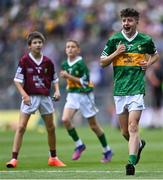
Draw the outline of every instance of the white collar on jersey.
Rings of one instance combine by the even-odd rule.
[[[125,39],[129,41],[130,43],[134,38],[135,40],[136,35],[137,37],[138,31],[136,31],[134,35],[130,38],[128,38],[124,32],[123,33],[123,29],[121,32]]]
[[[41,57],[39,61],[37,60],[36,59],[32,54],[30,51],[29,55],[32,60],[38,65],[40,65],[42,63],[43,59],[43,54],[41,54]]]
[[[78,56],[74,59],[76,60],[70,61],[70,59],[67,59],[68,65],[71,66],[75,64],[77,62],[83,59],[82,58],[81,56]]]

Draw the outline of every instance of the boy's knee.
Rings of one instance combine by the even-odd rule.
[[[138,131],[138,126],[134,125],[135,124],[130,124],[129,127],[129,133],[137,133]]]
[[[62,119],[62,121],[63,123],[66,128],[70,128],[71,126],[71,122],[67,119]]]

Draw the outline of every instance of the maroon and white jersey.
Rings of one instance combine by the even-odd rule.
[[[58,80],[57,74],[56,74],[54,65],[51,60],[47,57],[42,55],[40,61],[36,60],[32,55],[30,52],[29,54],[25,54],[20,60],[18,66],[15,76],[14,81],[16,81],[22,83],[23,83],[23,87],[26,92],[30,95],[43,95],[47,96],[51,94],[50,93],[51,83],[55,83],[59,81]]]

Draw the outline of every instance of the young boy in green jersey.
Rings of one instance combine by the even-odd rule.
[[[101,67],[106,67],[112,63],[114,72],[114,96],[116,111],[119,120],[121,131],[123,135],[128,142],[129,153],[129,157],[128,162],[126,166],[126,175],[135,175],[135,165],[139,162],[141,152],[145,145],[145,141],[140,139],[139,134],[139,122],[142,111],[145,107],[144,105],[145,83],[144,78],[145,74],[145,70],[151,66],[155,62],[159,59],[159,56],[156,49],[151,37],[145,34],[141,33],[137,31],[137,27],[139,19],[139,13],[134,9],[129,8],[121,10],[122,31],[114,34],[109,38],[105,46],[101,56],[100,63]]]
[[[67,56],[67,60],[64,61],[62,65],[62,69],[60,73],[61,77],[66,79],[67,81],[67,89],[68,93],[66,101],[63,112],[62,120],[64,125],[72,139],[75,143],[76,147],[72,156],[72,160],[77,160],[80,158],[81,154],[86,148],[85,144],[83,142],[79,137],[75,128],[71,121],[78,110],[80,110],[83,116],[88,119],[88,121],[90,128],[94,131],[98,138],[103,148],[103,157],[101,161],[103,163],[110,162],[112,157],[112,153],[111,149],[107,143],[106,138],[104,132],[96,120],[96,114],[98,110],[97,110],[94,99],[94,96],[92,92],[93,90],[93,84],[90,82],[89,71],[81,56],[79,56],[80,50],[80,48],[78,42],[73,40],[69,40],[66,44],[66,49],[65,49]]]

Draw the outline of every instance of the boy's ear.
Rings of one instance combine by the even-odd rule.
[[[140,19],[136,18],[136,23],[139,24],[139,20]]]
[[[28,49],[31,49],[31,45],[28,45]]]

